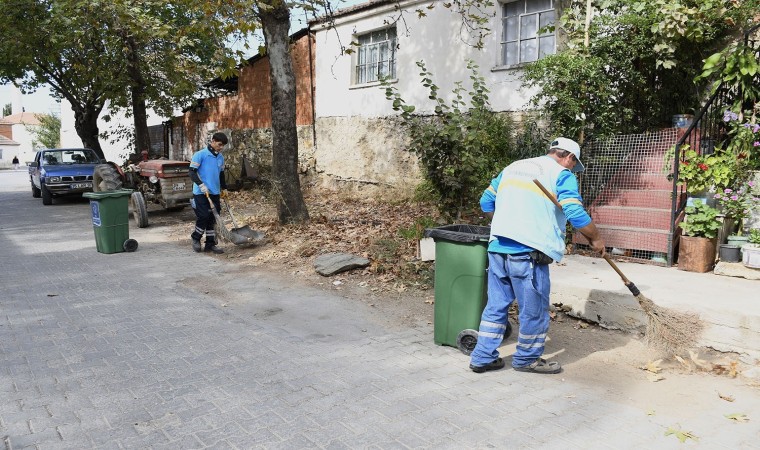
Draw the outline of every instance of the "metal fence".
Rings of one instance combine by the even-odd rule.
[[[667,264],[668,247],[672,237],[670,227],[672,189],[668,177],[671,161],[669,154],[679,137],[679,129],[670,128],[652,133],[615,136],[607,139],[590,141],[583,148],[586,170],[581,173],[579,181],[582,196],[589,212],[608,246],[614,255],[657,264]],[[585,238],[576,232],[573,239],[576,244],[586,245]]]
[[[589,140],[584,147],[583,154],[587,169],[579,177],[581,193],[588,210],[613,254],[641,262],[669,265],[675,263],[675,250],[678,244],[678,224],[682,221],[687,199],[685,187],[677,184],[681,152],[674,151],[686,145],[708,155],[724,145],[729,137],[723,119],[724,112],[743,94],[722,84],[717,88],[686,128],[672,128],[650,133],[616,136],[602,140]],[[760,42],[752,38],[760,28],[756,26],[744,34],[745,44],[757,50],[756,55],[760,60]],[[588,244],[580,234],[573,235],[573,242],[579,245]],[[760,84],[760,74],[756,77]]]

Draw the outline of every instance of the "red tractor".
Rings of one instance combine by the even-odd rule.
[[[171,211],[178,211],[189,205],[193,196],[192,189],[193,184],[188,174],[190,162],[184,161],[161,159],[144,160],[136,163],[128,162],[125,168],[110,162],[96,166],[93,175],[93,191],[98,192],[114,190],[123,188],[132,189],[131,200],[133,216],[138,227],[143,228],[148,226],[147,202],[161,205],[165,209]]]

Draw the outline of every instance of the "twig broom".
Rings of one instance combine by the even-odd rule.
[[[673,354],[694,347],[704,325],[695,313],[684,313],[667,308],[658,306],[642,294],[633,282],[629,280],[608,255],[604,255],[604,259],[619,275],[625,285],[636,299],[648,318],[646,333],[647,344]],[[561,209],[563,208],[555,198],[537,179],[532,180],[551,202]]]

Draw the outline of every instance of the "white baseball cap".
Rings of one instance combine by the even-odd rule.
[[[575,155],[578,162],[577,163],[572,170],[572,172],[580,172],[586,169],[585,168],[580,159],[581,154],[580,147],[578,143],[571,139],[566,138],[562,137],[558,137],[552,141],[550,145],[550,149],[558,149],[568,151]]]

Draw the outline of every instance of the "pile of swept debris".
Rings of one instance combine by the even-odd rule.
[[[246,224],[255,230],[265,232],[268,244],[257,249],[254,258],[259,262],[273,263],[286,262],[290,266],[311,264],[316,257],[330,253],[344,253],[367,259],[370,264],[362,270],[364,275],[374,275],[376,280],[388,286],[414,285],[424,289],[432,287],[433,263],[421,261],[418,256],[419,241],[426,228],[437,226],[441,219],[434,205],[428,203],[407,201],[394,203],[382,202],[371,199],[343,198],[339,196],[307,195],[305,199],[311,219],[307,224],[281,225],[277,219],[277,213],[272,201],[258,190],[230,192],[230,204],[239,224]]]

